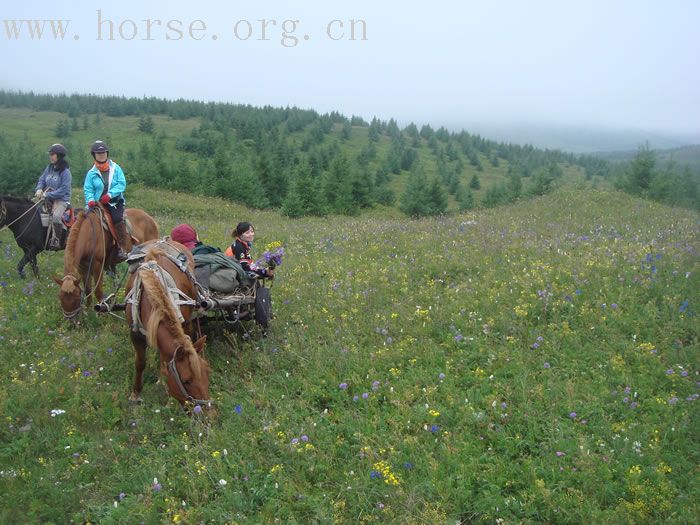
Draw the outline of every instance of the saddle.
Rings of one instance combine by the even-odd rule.
[[[77,212],[69,202],[62,216],[62,223],[65,229],[69,230],[77,220]],[[44,205],[41,210],[40,214],[43,228],[51,225],[52,221],[52,203],[45,201]]]
[[[117,235],[111,215],[102,203],[98,204],[102,211],[100,215],[102,225],[104,230],[109,231],[112,236],[113,244],[117,244]],[[132,240],[132,244],[135,246],[141,243],[141,240],[134,236],[134,232],[133,227],[126,213],[124,216],[124,221],[128,233]]]

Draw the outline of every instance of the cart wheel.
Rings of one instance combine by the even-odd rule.
[[[271,297],[269,288],[261,287],[257,289],[255,301],[255,321],[264,328],[268,327],[271,316]]]

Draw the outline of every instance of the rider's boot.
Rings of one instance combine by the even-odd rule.
[[[118,251],[115,258],[115,263],[125,262],[128,256],[126,249],[128,247],[129,235],[127,231],[126,225],[127,224],[123,221],[115,225],[116,234],[117,234]]]

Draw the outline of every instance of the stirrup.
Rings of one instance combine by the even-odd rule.
[[[61,243],[59,238],[55,237],[51,237],[48,242],[48,249],[54,251],[59,251],[61,248]]]

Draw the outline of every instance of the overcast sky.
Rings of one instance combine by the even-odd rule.
[[[224,101],[256,105],[295,106],[380,118],[469,128],[473,123],[534,123],[580,125],[700,133],[700,2],[694,0],[478,1],[294,1],[286,0],[210,2],[118,1],[28,1],[3,4],[0,43],[0,88],[43,92],[92,93]],[[54,39],[48,24],[41,39],[32,40],[23,24],[17,37],[8,37],[8,19],[70,19],[64,40]],[[98,40],[98,9],[102,18],[102,40]],[[352,19],[355,23],[355,40],[350,40]],[[109,41],[111,20],[114,39]]]

